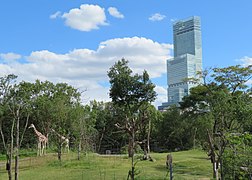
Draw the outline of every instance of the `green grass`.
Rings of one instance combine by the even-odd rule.
[[[52,153],[42,157],[26,157],[20,160],[20,172],[19,176],[21,180],[73,180],[113,180],[120,180],[127,179],[128,172],[130,168],[131,160],[124,155],[122,156],[100,156],[96,154],[87,154],[87,156],[82,156],[80,162],[76,159],[78,155],[74,153],[64,154],[61,163],[57,160],[57,155]],[[172,153],[173,159],[173,172],[174,180],[183,180],[210,179],[212,174],[211,169],[211,164],[209,160],[207,160],[207,156],[205,152],[197,150],[191,150]],[[167,174],[167,170],[165,164],[167,153],[154,153],[150,155],[157,161],[154,162],[137,160],[136,168],[140,173],[138,174],[136,179],[143,180],[160,180],[169,179],[169,174]],[[7,174],[4,168],[5,168],[4,161],[0,161],[0,179],[7,179]]]

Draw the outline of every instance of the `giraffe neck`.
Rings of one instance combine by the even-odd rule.
[[[39,137],[43,134],[41,133],[34,127],[33,129],[34,129],[35,134]]]
[[[63,136],[58,133],[53,129],[53,130],[56,134],[56,135],[62,139],[63,140],[65,140],[67,138]]]

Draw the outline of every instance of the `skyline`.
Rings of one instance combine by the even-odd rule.
[[[202,2],[198,0],[187,1],[183,0],[173,1],[161,0],[157,2],[152,0],[127,1],[108,1],[96,0],[82,1],[56,0],[52,2],[48,0],[42,0],[34,2],[30,0],[21,2],[13,0],[0,2],[0,21],[2,25],[0,33],[0,77],[14,72],[21,80],[33,82],[37,79],[55,82],[65,82],[83,90],[87,90],[84,94],[85,103],[95,99],[99,101],[109,101],[108,91],[110,86],[108,82],[107,71],[117,61],[123,58],[129,60],[129,65],[134,72],[141,73],[146,69],[156,87],[158,97],[155,106],[167,101],[166,60],[173,57],[173,39],[172,26],[175,21],[193,16],[199,16],[201,20],[203,68],[212,67],[224,67],[237,64],[252,65],[252,34],[252,16],[250,12],[252,2],[248,0],[240,2],[236,0],[231,1],[220,1]]]

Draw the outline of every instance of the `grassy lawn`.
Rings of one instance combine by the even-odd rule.
[[[119,180],[127,179],[128,171],[130,167],[131,160],[125,155],[121,156],[100,156],[96,154],[90,154],[81,158],[80,162],[76,159],[78,154],[71,153],[63,155],[62,162],[58,162],[56,154],[51,153],[43,157],[26,157],[20,160],[20,172],[19,176],[21,180],[82,180],[108,180],[112,179]],[[203,179],[205,180],[210,179],[212,174],[211,169],[211,164],[209,160],[207,160],[207,156],[205,152],[197,150],[191,150],[172,153],[173,159],[173,174],[174,180],[190,180]],[[136,179],[147,180],[160,180],[169,179],[169,175],[166,168],[165,163],[167,153],[154,153],[150,155],[157,161],[154,162],[137,160],[136,168],[139,172]],[[7,174],[5,170],[5,161],[0,161],[0,179],[7,179]]]

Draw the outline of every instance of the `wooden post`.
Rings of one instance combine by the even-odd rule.
[[[167,162],[166,160],[167,169],[169,166],[170,180],[174,179],[173,178],[172,171],[172,156],[173,155],[169,154],[167,156]]]

